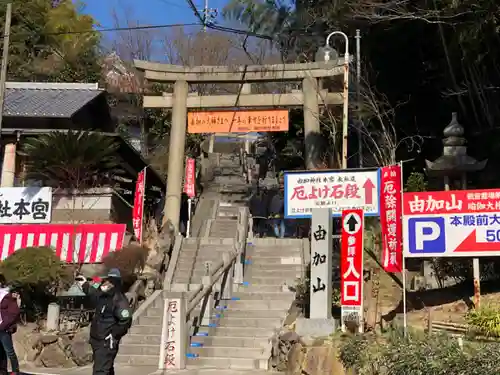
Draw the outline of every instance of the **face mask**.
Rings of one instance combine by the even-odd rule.
[[[110,285],[103,285],[100,287],[101,291],[103,291],[105,293],[109,292],[112,288],[112,286]]]

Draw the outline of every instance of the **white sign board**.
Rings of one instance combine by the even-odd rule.
[[[52,204],[52,188],[48,187],[5,187],[0,189],[0,224],[38,224],[51,222]]]
[[[366,216],[379,216],[379,185],[380,175],[378,169],[360,169],[358,170],[335,170],[313,171],[285,172],[284,180],[285,218],[310,218],[314,208],[331,208],[333,216],[341,216],[343,210],[354,209],[362,209]]]
[[[311,253],[310,276],[310,319],[328,319],[332,317],[331,313],[332,303],[332,248],[333,222],[330,209],[313,209],[313,213],[311,223]]]

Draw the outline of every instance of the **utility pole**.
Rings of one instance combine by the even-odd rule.
[[[359,29],[357,29],[355,38],[356,40],[356,106],[357,125],[358,147],[358,153],[359,167],[363,169],[363,135],[364,127],[363,122],[361,116],[361,93],[360,95],[361,85],[361,34]]]
[[[204,0],[204,7],[202,11],[203,15],[203,31],[206,32],[207,30],[207,24],[212,23],[213,19],[217,16],[218,12],[219,11],[215,8],[209,8],[208,0]]]
[[[12,13],[12,3],[7,3],[6,14],[4,33],[3,38],[3,49],[1,65],[0,76],[0,135],[1,137],[3,114],[4,105],[5,89],[7,76],[8,60],[8,56],[10,40],[10,33]]]

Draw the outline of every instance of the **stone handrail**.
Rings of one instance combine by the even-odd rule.
[[[163,283],[163,290],[170,290],[173,279],[174,273],[177,266],[178,261],[183,241],[183,236],[179,234],[175,237],[174,244],[168,265],[167,271],[166,271]]]

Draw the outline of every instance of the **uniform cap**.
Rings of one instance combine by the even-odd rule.
[[[121,279],[121,274],[118,268],[113,268],[108,271],[107,278],[114,278]]]

